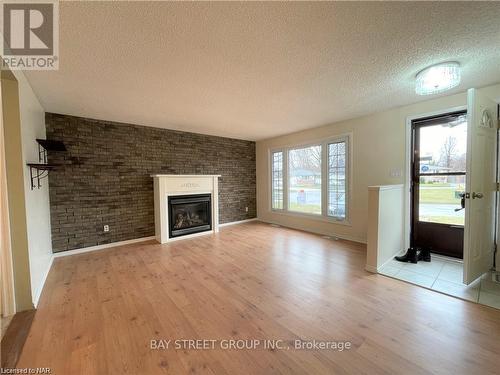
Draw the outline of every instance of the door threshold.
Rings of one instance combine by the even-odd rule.
[[[454,262],[456,263],[463,264],[463,259],[447,256],[439,254],[436,254],[431,252],[431,259],[433,258],[442,260],[450,262]]]

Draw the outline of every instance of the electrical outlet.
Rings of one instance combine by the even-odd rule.
[[[245,207],[245,212],[247,212],[248,214],[249,209],[248,211],[248,207]]]
[[[104,232],[109,232],[109,225],[104,225],[104,227],[103,228]]]

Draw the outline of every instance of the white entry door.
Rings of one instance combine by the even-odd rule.
[[[465,226],[464,230],[464,275],[463,280],[465,284],[469,284],[486,272],[493,266],[494,242],[496,179],[496,145],[497,121],[497,104],[474,89],[469,89],[467,95],[467,113],[468,123],[467,136],[468,140],[467,147],[467,158],[466,169],[467,173],[466,188]]]

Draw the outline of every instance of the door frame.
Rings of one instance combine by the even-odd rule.
[[[404,241],[404,248],[406,249],[410,247],[411,233],[411,186],[412,172],[411,168],[412,134],[412,121],[423,118],[445,115],[449,113],[467,110],[467,105],[460,106],[457,106],[441,109],[435,111],[417,114],[406,117],[405,128],[405,157],[404,190],[404,231],[403,235]]]
[[[9,212],[7,190],[7,175],[6,166],[5,143],[4,131],[2,91],[0,88],[0,175],[1,179],[0,184],[0,229],[1,233],[0,248],[0,269],[1,275],[0,279],[1,283],[0,298],[0,314],[2,318],[16,314],[16,307],[13,264],[12,255],[11,238]]]
[[[496,210],[496,235],[495,239],[496,251],[494,262],[494,267],[497,272],[500,272],[500,218],[500,193],[497,187],[495,208]],[[498,101],[495,100],[497,104],[497,119],[498,117],[497,126],[496,148],[497,156],[497,175],[496,173],[497,184],[500,183],[500,100]]]

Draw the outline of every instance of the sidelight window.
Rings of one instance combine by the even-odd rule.
[[[272,209],[283,209],[283,151],[277,151],[272,153],[272,161],[271,165],[272,175],[271,177],[272,181]]]

